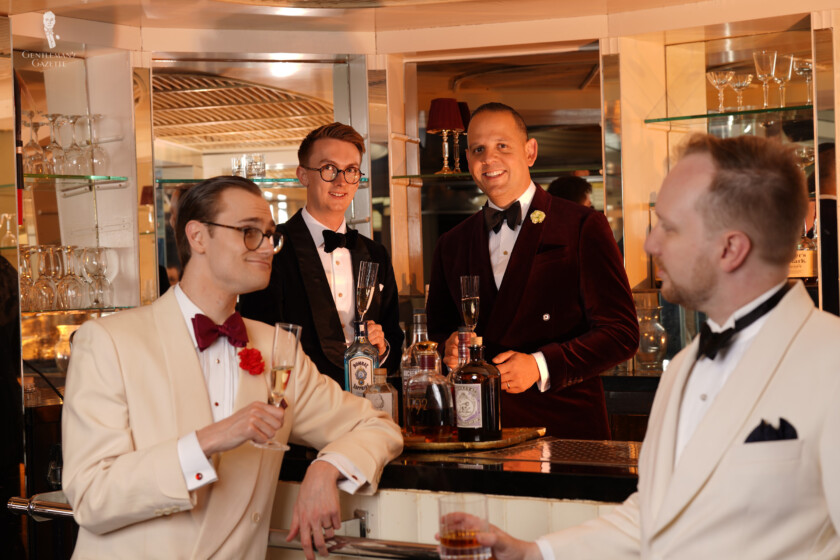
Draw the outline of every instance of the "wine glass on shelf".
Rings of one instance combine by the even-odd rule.
[[[360,264],[356,290],[356,308],[359,315],[359,321],[364,323],[364,317],[368,310],[372,301],[377,282],[378,266],[378,262],[362,261]]]
[[[805,58],[796,58],[794,62],[794,71],[797,75],[805,78],[806,82],[807,100],[806,104],[810,105],[812,101],[811,83],[813,71],[813,64],[812,60]]]
[[[723,114],[724,110],[724,92],[726,87],[732,80],[734,75],[734,71],[708,71],[706,74],[708,80],[718,92],[718,99],[719,103],[718,112]]]
[[[39,275],[33,286],[31,303],[34,310],[41,311],[46,311],[55,309],[56,296],[56,285],[55,278],[61,277],[61,266],[58,260],[59,256],[52,246],[41,246],[36,249],[38,260],[38,267]]]
[[[21,311],[27,312],[34,310],[31,302],[33,291],[33,286],[31,260],[32,251],[29,246],[20,245],[20,270],[19,279],[20,285]]]
[[[37,174],[45,174],[45,165],[44,152],[37,140],[39,130],[41,123],[34,120],[35,111],[26,111],[25,114],[28,118],[27,125],[29,129],[29,140],[23,148],[23,154],[22,154],[24,170],[26,173]]]
[[[780,107],[784,108],[786,106],[785,93],[786,84],[791,80],[792,75],[794,58],[793,55],[784,55],[778,58],[774,73],[774,81],[779,87],[780,103]]]
[[[104,117],[99,114],[95,114],[90,117],[90,155],[92,167],[92,172],[97,175],[107,175],[107,171],[109,160],[107,152],[102,146],[99,140],[98,127],[97,123],[101,122]]]
[[[735,91],[737,98],[737,110],[743,110],[743,91],[752,84],[753,74],[735,74],[729,84],[730,87]]]
[[[64,150],[61,146],[58,139],[58,128],[63,120],[63,115],[56,113],[44,114],[48,121],[50,129],[50,142],[44,149],[44,156],[46,163],[47,169],[49,173],[62,174],[64,171]]]
[[[86,155],[84,150],[78,142],[76,133],[78,120],[83,117],[79,115],[68,115],[65,122],[69,126],[71,142],[65,151],[65,173],[73,175],[88,175],[89,161],[86,161]]]
[[[0,217],[4,223],[4,231],[2,237],[0,240],[0,247],[7,248],[17,246],[17,239],[13,230],[12,222],[13,214],[5,213]]]
[[[85,293],[89,289],[84,281],[77,273],[76,247],[70,246],[61,247],[65,273],[60,279],[57,286],[57,299],[58,303],[57,307],[61,309],[80,309],[84,306],[85,300]]]
[[[470,330],[474,332],[476,327],[479,311],[479,276],[475,275],[460,276],[461,292],[461,310],[464,323]]]
[[[799,144],[795,149],[795,153],[799,160],[796,164],[804,171],[809,166],[813,164],[815,160],[815,150],[813,144]]]
[[[105,308],[111,306],[112,296],[111,284],[106,275],[107,263],[106,252],[106,248],[100,247],[90,247],[85,249],[84,254],[84,268],[90,279],[89,290],[90,302],[90,306],[94,308]]]
[[[276,407],[281,407],[288,383],[295,367],[301,329],[299,325],[284,323],[275,323],[271,360],[271,366],[264,375],[268,390],[268,403]],[[283,451],[290,449],[287,445],[274,441],[263,443],[251,442],[253,446],[262,448]]]
[[[763,108],[769,108],[769,82],[774,79],[777,54],[776,51],[763,50],[753,52],[753,56],[756,69],[756,77],[763,83]]]

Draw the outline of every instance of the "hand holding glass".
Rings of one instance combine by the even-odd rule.
[[[442,560],[486,560],[492,558],[492,552],[490,548],[479,544],[476,537],[478,532],[488,532],[489,528],[488,519],[487,497],[479,494],[454,494],[440,497],[439,504],[440,523],[439,527],[440,549],[440,556]]]
[[[360,321],[364,321],[364,317],[370,306],[377,283],[378,263],[366,261],[360,263],[356,292],[356,306]]]
[[[461,310],[465,325],[473,332],[476,328],[479,311],[479,276],[460,276],[461,290]]]
[[[296,356],[300,338],[301,326],[285,323],[276,323],[275,328],[270,368],[266,372],[264,376],[268,391],[268,403],[276,407],[280,407],[289,381],[296,362]],[[256,446],[261,448],[282,451],[290,449],[287,445],[274,441],[263,443],[251,442]]]

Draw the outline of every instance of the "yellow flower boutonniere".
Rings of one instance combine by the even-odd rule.
[[[543,222],[545,218],[545,213],[539,210],[534,210],[536,211],[531,212],[530,217],[531,221],[535,224],[539,224]]]

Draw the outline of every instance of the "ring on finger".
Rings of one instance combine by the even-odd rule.
[[[511,386],[509,381],[508,380],[507,385],[508,390],[510,390]]]

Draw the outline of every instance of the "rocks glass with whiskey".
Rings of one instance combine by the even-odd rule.
[[[459,494],[442,496],[439,500],[439,514],[440,556],[442,560],[488,560],[493,557],[491,549],[478,543],[476,533],[489,531],[487,496],[479,494]]]

